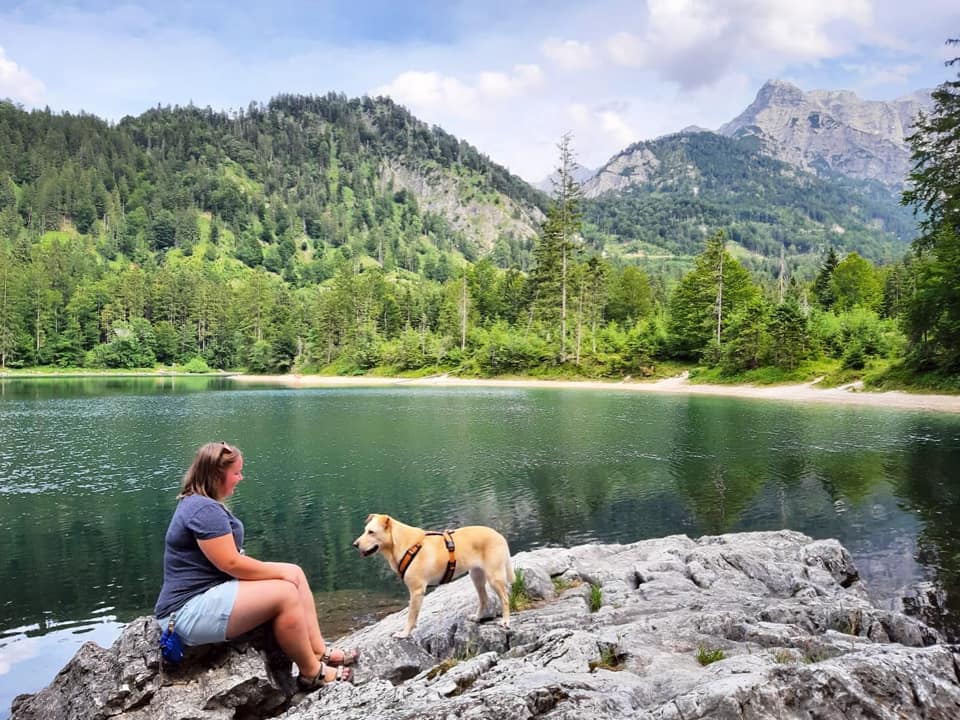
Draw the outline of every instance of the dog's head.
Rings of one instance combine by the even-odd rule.
[[[389,515],[379,514],[370,514],[367,518],[363,533],[352,543],[364,557],[372,555],[381,550],[388,547],[392,544],[390,530],[392,519]]]

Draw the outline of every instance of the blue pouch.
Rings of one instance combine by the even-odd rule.
[[[174,616],[171,615],[170,621],[167,627],[160,636],[159,645],[163,659],[170,663],[175,664],[179,663],[182,659],[184,654],[183,644],[179,635],[177,635],[174,629]]]

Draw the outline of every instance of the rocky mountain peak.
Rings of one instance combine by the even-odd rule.
[[[776,79],[770,79],[765,82],[758,92],[754,105],[760,104],[762,106],[777,102],[779,103],[802,102],[804,97],[803,91],[798,87],[787,81]]]
[[[755,99],[745,111],[718,130],[729,137],[757,137],[765,153],[809,171],[827,175],[837,173],[860,179],[876,179],[893,188],[901,188],[910,170],[910,152],[906,139],[910,134],[917,112],[931,106],[930,91],[920,91],[892,101],[867,101],[848,90],[818,90],[806,92],[783,80],[769,80],[760,89]]]

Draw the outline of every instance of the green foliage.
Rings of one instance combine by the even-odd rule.
[[[726,321],[757,296],[758,291],[747,272],[726,250],[723,233],[719,232],[707,242],[706,249],[697,257],[694,269],[682,278],[670,298],[670,313],[669,332],[672,344],[671,351],[674,357],[697,359],[705,354],[712,339],[716,343],[718,326],[721,332]]]
[[[602,589],[600,585],[595,583],[591,583],[590,588],[589,606],[591,612],[596,612],[602,607]]]
[[[149,368],[155,365],[156,359],[152,349],[153,339],[153,332],[148,322],[140,318],[130,323],[118,320],[113,326],[109,342],[96,345],[87,355],[85,363],[88,367],[118,369]]]
[[[201,357],[193,357],[183,367],[183,371],[189,373],[206,373],[210,371],[210,369],[205,360]]]
[[[757,295],[731,317],[725,336],[725,344],[722,350],[720,365],[724,373],[730,375],[757,368],[763,363],[770,351],[771,335],[768,329],[769,309],[765,301]]]
[[[900,350],[902,339],[892,318],[899,315],[910,333],[911,356],[920,366],[937,367],[949,357],[954,260],[948,227],[937,250],[878,271],[860,255],[837,259],[810,289],[795,275],[782,304],[771,304],[772,288],[747,250],[770,250],[758,222],[772,233],[784,217],[749,200],[728,227],[731,242],[717,232],[697,257],[662,264],[657,275],[630,263],[579,217],[601,218],[572,182],[559,188],[552,203],[469,146],[419,122],[391,101],[329,97],[282,96],[231,115],[197,108],[159,108],[111,126],[91,117],[31,112],[0,102],[0,299],[0,366],[100,367],[118,369],[185,363],[266,373],[309,370],[417,374],[446,370],[463,374],[580,377],[664,376],[677,368],[671,358],[716,363],[724,379],[749,376],[794,377],[823,354],[837,366],[847,352],[845,373],[869,373]],[[741,191],[733,179],[785,199],[794,197],[750,173],[783,168],[709,137],[657,144],[665,163],[695,158],[699,203],[664,235],[657,223],[692,186],[683,177],[652,182],[649,223],[658,229],[642,247],[702,248],[705,227],[722,228]],[[454,177],[459,193],[495,204],[503,193],[511,202],[549,209],[538,241],[505,228],[485,258],[475,237],[451,219],[425,209],[414,193],[381,177],[383,162],[401,159],[409,167],[442,181]],[[817,187],[803,181],[812,220],[785,224],[775,239],[795,252],[811,251],[818,236],[806,231],[837,219],[856,242],[856,224],[837,218]],[[623,225],[630,194],[618,211],[600,202]],[[568,137],[560,165],[573,166]],[[868,242],[864,257],[880,256]],[[805,305],[808,293],[820,308]]]
[[[719,648],[710,648],[704,645],[699,645],[697,655],[697,660],[702,666],[706,666],[715,662],[725,659],[726,656],[724,651]]]
[[[551,581],[557,594],[559,594],[573,587],[578,587],[581,583],[581,581],[577,579],[568,579],[562,576],[552,576]]]
[[[703,228],[722,229],[732,242],[767,259],[754,268],[772,276],[781,247],[786,246],[789,259],[811,265],[823,246],[832,246],[847,251],[856,249],[874,261],[888,260],[901,254],[901,247],[914,235],[915,225],[885,187],[838,178],[822,179],[798,172],[793,167],[763,155],[750,143],[705,132],[672,135],[627,147],[620,156],[640,153],[657,158],[657,165],[647,165],[648,181],[633,185],[623,192],[606,194],[584,206],[588,243],[622,243],[628,251],[652,247],[673,255],[694,255],[703,243]]]
[[[524,372],[544,363],[554,354],[551,347],[544,339],[535,334],[512,328],[502,322],[497,322],[488,329],[478,328],[471,336],[471,346],[475,348],[473,358],[480,373],[490,375],[498,375]]]
[[[590,661],[589,667],[592,672],[598,669],[602,669],[610,671],[619,671],[623,669],[626,655],[617,652],[617,646],[605,645],[601,650],[599,658],[595,660]]]
[[[611,278],[608,292],[609,296],[605,311],[605,318],[622,324],[629,325],[649,315],[653,306],[653,294],[648,275],[638,267],[632,266],[626,266]]]
[[[829,284],[834,303],[841,311],[859,307],[878,309],[882,298],[882,287],[879,275],[871,263],[855,252],[851,252],[833,270]]]
[[[771,342],[771,359],[774,366],[787,370],[795,369],[808,356],[810,345],[808,319],[799,306],[793,300],[779,304],[773,311],[769,323],[769,335]]]
[[[960,371],[960,191],[960,72],[956,80],[946,81],[933,92],[934,106],[929,116],[921,114],[915,125],[915,132],[909,139],[913,153],[914,169],[910,176],[911,188],[903,194],[903,202],[912,206],[921,219],[922,236],[914,243],[917,254],[916,291],[908,306],[905,319],[910,345],[911,364],[922,371],[936,370],[952,373]],[[947,65],[960,65],[960,56],[949,61]],[[960,45],[960,39],[949,39],[948,45]]]
[[[509,597],[509,606],[511,612],[516,612],[527,608],[532,604],[532,600],[527,589],[523,569],[518,567],[514,569],[514,579],[511,585]]]

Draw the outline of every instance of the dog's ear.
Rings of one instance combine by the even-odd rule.
[[[383,518],[383,526],[384,530],[385,530],[389,529],[392,519],[389,515],[384,515]]]
[[[374,513],[373,515],[372,513],[368,515],[365,521],[365,524],[368,524],[374,517]]]

